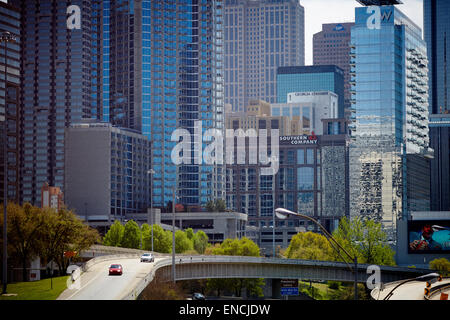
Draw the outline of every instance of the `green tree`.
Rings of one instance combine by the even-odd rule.
[[[207,287],[210,289],[216,289],[219,296],[222,290],[227,290],[233,292],[237,296],[241,296],[243,288],[246,288],[249,296],[262,296],[262,286],[264,286],[264,279],[245,279],[241,278],[239,279],[208,279]],[[226,239],[222,244],[214,246],[206,252],[215,255],[250,256],[260,257],[260,249],[253,241],[245,237],[239,239]]]
[[[350,220],[344,217],[340,222],[338,227],[333,234],[336,241],[352,255],[357,255],[359,263],[393,266],[395,265],[395,253],[387,243],[388,241],[386,233],[383,231],[381,223],[376,222],[368,219],[354,218]],[[342,260],[335,252],[334,255],[334,260]],[[345,258],[344,253],[340,254]]]
[[[178,253],[182,253],[193,249],[193,245],[192,241],[188,238],[187,234],[181,230],[176,230],[175,235],[175,252]]]
[[[215,205],[214,201],[211,200],[207,202],[206,205],[206,210],[209,212],[215,212]]]
[[[327,238],[323,235],[311,232],[304,232],[293,236],[287,249],[284,254],[286,258],[291,259],[319,260],[325,261],[329,260],[333,260],[333,249],[330,244]]]
[[[215,211],[218,212],[224,212],[226,209],[226,202],[222,199],[216,199],[214,203]]]
[[[430,261],[429,266],[429,268],[436,271],[441,275],[444,277],[450,276],[450,261],[445,258],[440,258]]]
[[[154,251],[162,253],[169,253],[171,252],[172,244],[172,233],[169,231],[164,231],[164,229],[159,225],[155,224],[154,226],[153,224],[154,242]],[[151,248],[151,237],[150,239],[150,243],[149,244]]]
[[[140,245],[141,237],[141,231],[137,223],[133,220],[130,220],[125,224],[124,229],[123,237],[121,243],[121,247],[137,249],[139,249]]]
[[[58,210],[50,208],[41,209],[41,214],[45,222],[45,226],[39,234],[39,254],[46,262],[54,261],[57,265],[61,275],[67,269],[70,259],[63,254],[70,251],[79,253],[79,252],[88,248],[99,240],[99,235],[97,230],[91,228],[83,223],[81,219],[71,211],[65,208]]]
[[[195,233],[195,234],[193,242],[194,249],[200,254],[204,254],[206,249],[208,246],[208,237],[204,231],[200,230]]]
[[[41,209],[26,203],[22,206],[10,202],[7,207],[7,231],[9,251],[11,256],[17,258],[21,262],[23,278],[25,282],[27,278],[27,268],[29,262],[39,254],[39,236],[42,232],[45,225],[45,220],[40,211]],[[3,218],[1,229],[3,232]]]
[[[189,240],[193,241],[194,239],[194,232],[192,228],[189,228],[185,230],[185,232]]]
[[[122,241],[124,233],[124,227],[119,220],[115,220],[115,222],[113,223],[104,237],[103,241],[103,245],[108,246],[112,246],[117,247],[121,246]]]

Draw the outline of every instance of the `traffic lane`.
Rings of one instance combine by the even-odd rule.
[[[388,300],[424,300],[424,290],[426,286],[426,282],[417,281],[407,283],[395,289],[392,295]],[[378,300],[383,300],[389,293],[397,284],[392,284],[394,285],[389,285],[375,297]],[[433,286],[440,284],[450,283],[450,280],[444,280],[443,282],[435,283]],[[433,295],[432,299],[439,299],[440,294],[438,294],[434,296]]]
[[[65,299],[76,300],[117,300],[122,298],[128,293],[132,291],[135,287],[151,270],[154,264],[155,263],[141,263],[139,258],[132,259],[121,259],[105,261],[94,265],[81,278],[81,288]],[[122,264],[123,270],[123,275],[109,275],[108,269],[111,264],[117,264]]]

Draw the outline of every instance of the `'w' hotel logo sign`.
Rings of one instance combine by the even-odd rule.
[[[381,22],[389,22],[392,16],[392,10],[389,10],[383,9],[383,13],[380,6],[371,6],[367,8],[367,14],[371,15],[367,18],[367,28],[371,30],[377,30],[381,29]]]

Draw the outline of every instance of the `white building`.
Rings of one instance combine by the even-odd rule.
[[[271,116],[287,116],[291,118],[300,117],[302,124],[302,129],[312,131],[317,135],[323,135],[323,130],[322,119],[334,119],[338,117],[338,95],[332,92],[326,91],[321,92],[301,92],[289,93],[287,99],[288,103],[272,104],[271,107]]]

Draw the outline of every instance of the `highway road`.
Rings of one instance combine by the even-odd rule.
[[[426,284],[425,282],[415,281],[402,285],[395,290],[389,300],[424,300],[424,291]],[[383,300],[389,293],[399,282],[394,283],[386,284],[385,288],[382,292],[375,288],[371,293],[372,297],[377,300]],[[439,285],[448,284],[448,288],[443,290],[444,293],[450,294],[450,279],[444,279],[443,281],[434,283],[432,286],[432,288]],[[440,300],[440,292],[431,297],[430,300]]]
[[[84,272],[79,279],[80,289],[66,289],[58,298],[58,300],[119,300],[126,296],[152,269],[154,263],[141,263],[139,258],[129,258],[127,259],[120,259],[104,261],[98,263],[90,267],[88,271]],[[109,266],[114,263],[123,265],[123,275],[108,275]],[[155,262],[162,258],[155,257]]]

